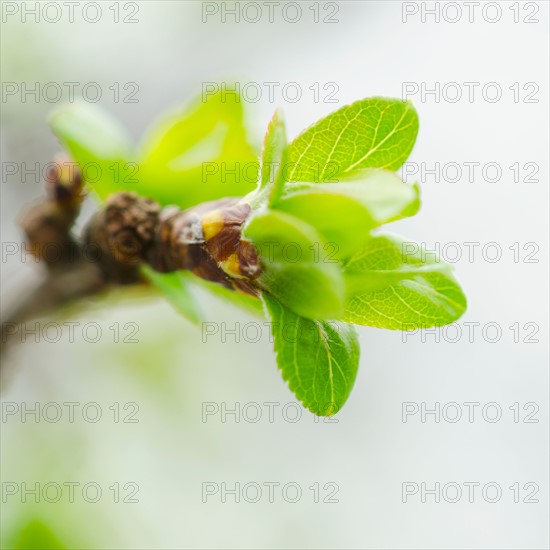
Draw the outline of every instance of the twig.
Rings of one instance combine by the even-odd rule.
[[[111,195],[101,209],[96,212],[84,229],[82,239],[75,238],[71,232],[84,198],[80,174],[74,170],[74,164],[61,159],[55,166],[70,166],[72,170],[52,168],[46,179],[46,197],[26,211],[21,219],[21,225],[26,235],[31,251],[47,267],[45,280],[34,290],[29,293],[2,322],[2,350],[25,320],[49,313],[79,298],[93,295],[112,286],[145,283],[139,267],[144,263],[163,273],[185,269],[204,279],[250,295],[258,296],[256,280],[261,270],[256,250],[252,244],[242,238],[242,226],[251,212],[251,206],[236,199],[226,199],[205,203],[184,211],[172,206],[163,208],[156,202],[133,193],[122,192]]]

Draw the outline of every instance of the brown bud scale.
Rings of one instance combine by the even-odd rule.
[[[257,296],[258,292],[254,282],[261,270],[258,256],[254,245],[242,238],[242,227],[251,212],[250,206],[235,199],[225,199],[204,203],[184,211],[172,206],[162,208],[155,202],[132,193],[122,192],[111,195],[102,209],[92,218],[85,232],[85,243],[96,246],[99,252],[98,259],[109,277],[124,282],[130,282],[137,276],[139,263],[146,263],[159,272],[170,272],[178,270],[188,270],[200,277],[240,292]]]

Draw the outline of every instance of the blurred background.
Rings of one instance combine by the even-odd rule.
[[[245,106],[251,143],[258,148],[274,108],[284,110],[290,137],[335,109],[366,96],[408,97],[419,111],[421,130],[403,177],[421,184],[424,207],[416,217],[393,224],[392,230],[435,248],[440,246],[453,263],[470,302],[468,312],[454,328],[408,334],[360,327],[361,365],[353,393],[344,409],[329,423],[301,409],[279,374],[266,328],[257,342],[242,331],[248,322],[262,322],[206,294],[200,298],[204,313],[220,330],[209,338],[164,302],[131,295],[92,302],[57,320],[50,333],[27,334],[25,342],[11,347],[5,357],[2,399],[2,548],[439,548],[548,548],[548,3],[480,2],[473,13],[461,2],[284,2],[78,2],[71,17],[67,7],[44,9],[45,3],[2,3],[2,125],[1,129],[2,303],[7,307],[41,276],[40,267],[6,245],[22,242],[16,219],[24,206],[42,194],[41,178],[12,169],[47,164],[60,147],[46,125],[50,110],[70,100],[66,83],[75,83],[75,96],[102,91],[97,103],[120,119],[137,141],[158,114],[196,98],[206,82],[254,83]],[[59,100],[48,82],[60,84],[64,93]],[[90,199],[81,215],[84,221],[95,208]],[[265,83],[277,83],[272,98]],[[21,92],[38,86],[38,96]]]

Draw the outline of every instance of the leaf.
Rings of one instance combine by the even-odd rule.
[[[90,185],[100,198],[105,198],[110,194],[124,188],[126,183],[138,180],[132,177],[137,171],[137,165],[129,161],[131,157],[132,146],[130,138],[123,127],[109,115],[98,107],[85,102],[77,102],[60,108],[53,112],[49,121],[51,129],[81,168],[84,181]]]
[[[395,173],[379,169],[371,169],[366,172],[361,180],[331,184],[327,183],[289,184],[281,200],[277,203],[276,208],[300,218],[316,228],[328,243],[334,243],[337,257],[344,260],[364,245],[370,237],[369,230],[398,219],[416,214],[420,205],[418,186],[413,187],[405,183]]]
[[[199,308],[190,289],[190,282],[191,274],[182,271],[178,271],[169,273],[160,273],[146,265],[142,265],[141,270],[143,274],[172,305],[179,313],[196,325],[200,325],[202,318]]]
[[[213,282],[204,280],[187,271],[180,271],[169,273],[159,273],[144,264],[141,269],[143,274],[172,305],[179,313],[196,325],[200,325],[204,318],[196,299],[196,288],[202,288],[217,297],[230,302],[234,305],[248,312],[263,317],[263,307],[260,299],[235,291],[231,290]]]
[[[16,550],[62,550],[68,548],[49,527],[39,519],[32,519],[19,530],[14,536],[14,542],[8,546]]]
[[[264,145],[262,153],[261,181],[260,190],[265,189],[269,198],[269,205],[276,203],[281,196],[285,182],[284,178],[287,164],[287,152],[288,146],[286,134],[286,128],[281,110],[277,110],[274,114],[267,131],[264,141]]]
[[[285,305],[304,317],[315,319],[336,319],[343,313],[344,297],[344,281],[337,261],[329,257],[324,250],[325,243],[315,229],[301,220],[282,212],[269,210],[253,217],[244,230],[245,236],[251,240],[258,251],[263,270],[258,280],[261,287],[271,293]]]
[[[354,383],[358,367],[360,351],[356,332],[352,326],[343,323],[309,320],[297,315],[269,294],[264,293],[263,298],[273,323],[274,346],[278,366],[282,372],[284,380],[288,382],[290,388],[305,407],[315,414],[321,416],[331,416],[340,410],[348,398]]]
[[[204,101],[197,100],[190,106],[168,115],[150,129],[145,138],[138,157],[140,167],[139,182],[135,188],[137,192],[153,198],[163,204],[173,204],[185,208],[204,202],[230,196],[242,196],[254,189],[258,180],[259,164],[255,153],[248,142],[244,125],[243,104],[240,97],[226,91],[207,96]]]
[[[229,289],[219,284],[209,281],[201,279],[197,277],[193,277],[192,283],[205,289],[212,294],[226,301],[227,301],[249,313],[263,317],[264,313],[262,303],[260,299],[246,294]]]
[[[367,168],[385,168],[391,171],[397,170],[405,161],[413,148],[418,130],[418,120],[416,112],[412,104],[398,99],[380,98],[371,98],[362,100],[340,109],[315,123],[296,138],[289,146],[289,181],[320,182],[335,182]]]
[[[466,298],[454,277],[450,266],[426,250],[424,246],[390,235],[379,235],[372,238],[362,251],[355,254],[344,266],[344,274],[346,282],[347,302],[344,320],[357,324],[396,330],[410,330],[445,325],[458,319],[465,312],[467,305]]]

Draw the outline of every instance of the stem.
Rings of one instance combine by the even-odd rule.
[[[257,252],[253,245],[242,238],[242,227],[252,210],[250,205],[238,199],[225,199],[204,203],[184,211],[172,206],[163,208],[156,202],[132,193],[123,192],[112,194],[85,227],[82,239],[76,239],[71,232],[83,199],[82,182],[79,173],[66,174],[53,168],[46,180],[47,195],[42,201],[34,205],[22,216],[21,223],[32,252],[46,267],[46,277],[40,285],[30,292],[22,293],[25,297],[2,322],[2,350],[24,321],[49,312],[80,298],[94,295],[111,286],[145,283],[139,267],[144,263],[163,273],[186,269],[204,279],[253,296],[258,296],[259,292],[255,281],[261,271]],[[65,162],[57,162],[56,166],[63,166]]]

